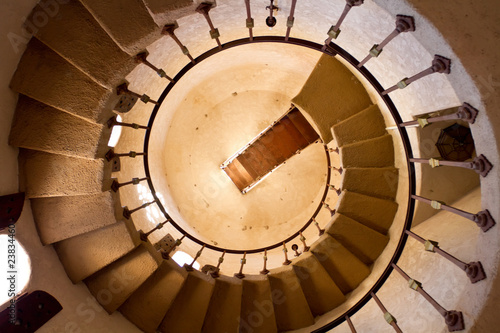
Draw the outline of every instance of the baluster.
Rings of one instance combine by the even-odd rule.
[[[332,216],[336,213],[336,209],[334,209],[332,210],[328,204],[326,202],[322,201],[323,207],[329,210],[331,216]]]
[[[483,232],[487,231],[496,224],[495,220],[493,218],[490,213],[487,209],[474,214],[449,206],[440,201],[432,200],[415,195],[410,196],[416,200],[429,204],[433,208],[439,210],[444,210],[458,215],[470,220],[474,222],[481,228]]]
[[[294,23],[294,14],[297,0],[292,0],[291,8],[290,10],[290,14],[287,20],[287,28],[285,40],[287,41],[289,40],[289,36]]]
[[[157,101],[153,100],[147,95],[145,94],[141,95],[137,93],[133,92],[128,89],[128,85],[129,84],[125,83],[120,85],[116,88],[117,94],[117,95],[121,95],[125,94],[134,96],[140,99],[143,103],[147,103],[149,102],[156,105],[160,105]]]
[[[288,252],[287,248],[286,247],[285,242],[283,242],[283,251],[285,259],[285,262],[284,260],[283,265],[288,265],[292,262],[288,259],[287,251]]]
[[[341,32],[340,27],[345,18],[351,9],[355,6],[359,6],[363,4],[364,0],[346,0],[346,4],[344,8],[343,12],[340,17],[336,24],[330,28],[331,29],[327,32],[329,37],[325,40],[325,44],[323,47],[323,51],[325,50],[332,40],[332,39],[336,39],[340,33]]]
[[[112,128],[114,126],[130,127],[134,129],[150,129],[149,127],[141,125],[139,125],[135,123],[130,123],[118,122],[116,116],[112,116],[107,122],[107,124],[108,128]]]
[[[437,253],[445,258],[450,261],[464,271],[465,271],[472,283],[476,283],[477,282],[485,279],[486,277],[483,267],[480,261],[476,262],[465,263],[456,258],[443,250],[439,247],[437,242],[431,240],[427,240],[423,238],[408,230],[405,230],[407,234],[423,244],[424,244],[425,250],[429,252]]]
[[[341,167],[337,168],[333,166],[329,166],[329,168],[334,170],[338,172],[339,174],[343,174],[343,168]]]
[[[245,274],[243,274],[243,270],[244,266],[246,263],[246,252],[244,252],[243,258],[240,260],[241,264],[239,272],[234,274],[234,276],[240,279],[243,279],[245,276]]]
[[[447,166],[460,167],[473,170],[477,173],[481,175],[482,177],[486,177],[489,172],[492,168],[492,165],[486,157],[482,154],[477,157],[475,157],[472,161],[468,162],[462,162],[442,160],[437,159],[433,158],[428,159],[420,158],[410,158],[410,162],[417,163],[428,163],[433,168],[441,166]]]
[[[409,78],[405,78],[397,83],[397,84],[389,88],[382,92],[382,95],[385,95],[395,90],[399,89],[403,89],[412,83],[426,76],[434,73],[438,73],[449,74],[451,69],[451,60],[439,55],[435,55],[434,59],[433,59],[431,67]]]
[[[334,152],[338,154],[339,154],[339,147],[334,148],[336,149],[330,148],[328,148],[327,151],[330,152]]]
[[[326,186],[328,186],[330,190],[334,190],[339,197],[342,192],[342,190],[341,189],[337,189],[334,185],[329,184]]]
[[[303,252],[308,252],[310,248],[311,247],[307,246],[306,242],[306,238],[303,235],[301,231],[300,233],[300,239],[303,244],[304,248],[303,247]]]
[[[192,264],[186,265],[185,263],[184,268],[188,271],[192,271],[194,270],[192,266],[201,255],[204,248],[205,248],[205,243],[200,250],[199,250],[191,263]]]
[[[250,0],[245,0],[246,9],[247,13],[246,26],[249,30],[249,37],[250,41],[253,41],[253,36],[254,20],[251,16],[251,13]]]
[[[210,273],[213,278],[218,278],[220,275],[220,266],[224,260],[224,255],[226,254],[226,250],[225,249],[223,253],[220,258],[219,256],[218,263],[215,270]]]
[[[138,153],[134,151],[130,151],[129,153],[115,153],[113,148],[112,148],[106,153],[105,158],[108,160],[106,161],[111,161],[113,158],[118,157],[129,157],[134,158],[137,156],[144,156],[147,154],[143,152]]]
[[[137,185],[142,181],[150,179],[148,178],[150,177],[147,177],[143,178],[133,178],[131,181],[123,183],[119,183],[115,178],[112,183],[111,188],[114,192],[117,192],[119,188],[130,184]]]
[[[349,316],[346,315],[345,318],[349,326],[352,333],[357,333],[356,329],[355,329],[353,324]]]
[[[396,17],[396,27],[394,31],[379,44],[375,44],[370,50],[368,55],[358,64],[358,68],[360,68],[373,57],[378,57],[383,50],[384,47],[393,39],[401,33],[406,32],[415,31],[415,25],[414,18],[410,16],[398,15]]]
[[[267,265],[267,250],[266,248],[264,254],[263,258],[264,262],[263,270],[259,272],[261,273],[259,274],[265,275],[269,273],[269,269],[268,271],[266,267]]]
[[[132,210],[130,210],[126,207],[124,207],[123,214],[123,215],[126,219],[130,219],[132,213],[137,212],[137,211],[145,208],[157,202],[156,201],[156,200],[149,202],[142,205]]]
[[[317,228],[319,232],[319,236],[323,235],[325,231],[326,230],[322,229],[321,228],[319,225],[319,224],[313,216],[312,220]]]
[[[168,252],[164,251],[161,251],[162,258],[166,260],[169,260],[170,258],[170,253],[176,248],[181,245],[182,241],[185,237],[185,235],[184,234],[181,238],[176,240],[174,245]]]
[[[449,331],[456,331],[465,329],[463,317],[462,312],[454,310],[449,311],[444,308],[438,303],[428,294],[423,289],[421,283],[417,281],[410,278],[403,270],[393,263],[392,266],[399,273],[408,281],[410,288],[418,292],[444,317],[447,326]]]
[[[266,9],[268,9],[270,13],[270,14],[266,19],[266,25],[271,28],[275,26],[277,22],[276,18],[273,16],[274,12],[274,10],[278,10],[279,8],[275,6],[274,5],[274,0],[270,0],[270,6],[266,6]]]
[[[419,125],[423,128],[432,123],[443,121],[458,119],[469,122],[470,124],[474,123],[478,113],[478,110],[473,107],[467,103],[463,103],[463,105],[459,107],[456,113],[448,115],[435,117],[423,117],[417,118],[417,120],[400,123],[399,126],[402,127],[412,126]]]
[[[220,50],[222,49],[222,46],[219,39],[220,35],[220,34],[217,28],[215,28],[213,24],[209,15],[209,11],[213,8],[213,4],[209,3],[201,3],[196,9],[196,11],[204,16],[211,30],[209,32],[212,39],[215,39],[217,43]]]
[[[169,222],[168,220],[165,221],[156,225],[153,229],[146,233],[145,233],[141,230],[139,230],[140,239],[144,242],[147,242],[148,240],[148,236],[157,230],[162,229],[165,224]]]
[[[390,314],[382,303],[379,299],[375,294],[376,293],[371,292],[371,295],[381,310],[384,314],[384,317],[387,322],[388,323],[393,327],[396,332],[401,333],[403,333],[397,324],[396,318],[395,318]]]
[[[186,46],[184,46],[175,34],[174,30],[179,27],[178,26],[176,22],[173,24],[169,24],[164,26],[162,30],[162,34],[164,35],[168,35],[177,43],[184,55],[185,55],[189,58],[193,65],[197,63],[195,61],[193,58],[190,54]]]
[[[141,63],[147,66],[155,71],[161,78],[165,78],[169,80],[170,82],[174,82],[174,80],[168,76],[164,70],[158,68],[152,64],[147,60],[147,56],[150,54],[146,51],[140,53],[135,56],[135,60],[137,63]]]

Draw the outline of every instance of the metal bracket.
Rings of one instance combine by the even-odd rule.
[[[467,275],[470,279],[472,284],[482,280],[486,279],[486,275],[482,265],[480,261],[476,262],[472,262],[468,263],[465,271]]]
[[[462,312],[453,310],[451,311],[447,311],[446,315],[444,316],[445,318],[445,322],[448,327],[449,332],[464,330],[465,328],[463,316]]]
[[[121,95],[119,100],[117,104],[115,106],[113,110],[114,110],[121,113],[126,113],[130,111],[135,105],[138,99],[136,96],[131,95],[127,94],[122,94],[124,95]]]
[[[496,224],[495,220],[494,220],[489,211],[489,210],[486,209],[477,213],[474,217],[474,222],[481,228],[483,232],[487,231]]]
[[[0,197],[0,230],[7,228],[11,224],[16,223],[20,216],[22,212],[24,204],[25,198],[24,192],[21,193],[11,194]]]

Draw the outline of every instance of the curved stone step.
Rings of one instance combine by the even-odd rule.
[[[90,291],[105,310],[110,314],[117,310],[155,271],[159,265],[146,248],[139,246],[131,252],[122,257],[89,277],[84,281]]]
[[[108,191],[96,194],[77,196],[38,198],[31,199],[31,206],[38,233],[43,244],[46,245],[99,229],[117,222],[115,211],[117,200],[119,203],[119,195]]]
[[[173,260],[164,260],[150,278],[143,283],[127,300],[119,309],[122,314],[144,332],[151,333],[156,332],[170,306],[181,289],[188,275],[186,271],[178,266]]]
[[[157,24],[162,25],[169,24],[182,17],[190,14],[194,14],[197,6],[201,3],[206,1],[202,0],[143,0],[145,4],[153,16],[153,18]],[[215,1],[207,1],[209,2],[215,4]]]
[[[54,244],[54,247],[65,270],[68,276],[73,283],[79,282],[133,250],[137,244],[132,237],[127,226],[124,222],[119,222],[100,229],[70,238]]]
[[[385,122],[380,110],[377,105],[372,105],[360,112],[336,124],[331,128],[332,134],[337,146],[340,147],[353,143],[379,137],[387,134]]]
[[[120,1],[119,5],[112,1],[90,0],[80,0],[93,15],[103,28],[119,46],[121,49],[131,55],[135,55],[143,50],[148,46],[161,37],[161,28],[156,25],[147,8],[142,0],[134,0]]]
[[[103,123],[111,117],[113,108],[119,100],[118,96],[113,91],[102,86],[85,74],[39,40],[33,36],[28,44],[10,84],[11,89],[51,106],[93,121]]]
[[[242,289],[241,310],[239,333],[278,333],[274,309],[271,285],[266,275],[247,275],[242,281]]]
[[[292,103],[309,116],[315,124],[323,141],[327,143],[333,139],[331,131],[332,126],[354,115],[370,106],[372,104],[369,96],[360,81],[339,61],[333,57],[328,55],[322,55],[300,92],[297,96],[293,98]]]
[[[345,301],[345,296],[332,279],[328,273],[318,260],[315,255],[310,252],[303,252],[292,264],[295,272],[298,278],[304,294],[306,298],[313,316],[319,316],[333,309],[341,304]]]
[[[221,276],[215,280],[215,285],[206,315],[202,330],[202,332],[210,333],[213,332],[237,332],[239,328],[240,315],[241,311],[242,287],[242,282],[239,278],[225,276]]]
[[[21,94],[18,100],[9,138],[9,144],[13,146],[57,154],[90,158],[95,158],[98,156],[104,156],[107,147],[106,143],[110,133],[103,125],[94,123],[42,103]]]
[[[214,279],[208,275],[196,270],[189,273],[185,282],[182,288],[167,312],[163,320],[158,329],[161,332],[174,332],[197,333],[201,332],[205,317],[208,308],[215,283]]]
[[[54,9],[54,16],[35,32],[36,37],[41,41],[95,80],[109,88],[113,88],[120,84],[124,77],[137,66],[133,58],[121,50],[89,12],[78,0],[69,0],[65,4],[48,7]],[[44,10],[37,4],[28,18],[29,22],[36,22],[32,15],[37,15]],[[140,30],[140,23],[129,19],[128,25]],[[118,6],[114,2],[113,9],[107,15],[111,16]],[[58,4],[54,0],[51,4]]]
[[[396,196],[398,187],[398,182],[399,170],[393,167],[386,167],[382,168],[344,168],[341,178],[341,188],[350,191],[383,199],[394,200]]]
[[[103,159],[87,159],[54,154],[38,151],[20,149],[19,159],[19,163],[21,186],[25,188],[27,198],[62,196],[70,196],[101,193],[106,179],[110,179],[110,169],[105,167]]]
[[[370,273],[370,268],[343,246],[336,240],[329,235],[325,233],[312,245],[310,250],[315,256],[328,273],[332,279],[342,292],[345,295],[355,289]]]
[[[392,224],[399,205],[393,201],[378,198],[344,190],[338,200],[337,212],[357,221],[378,232],[385,235]]]
[[[284,331],[297,329],[309,326],[314,323],[314,319],[305,296],[303,292],[298,278],[292,266],[288,265],[271,270],[268,276],[272,292],[273,301],[276,323],[279,331]]]
[[[372,264],[382,252],[389,241],[389,237],[379,233],[352,219],[337,212],[326,227],[325,231],[342,244],[345,248],[358,257],[361,261],[367,265]]]
[[[347,145],[340,148],[340,159],[343,168],[360,167],[358,168],[379,167],[385,167],[394,166],[394,149],[391,135],[389,134],[376,138],[358,142]]]

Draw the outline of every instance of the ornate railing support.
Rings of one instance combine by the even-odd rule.
[[[396,332],[401,333],[403,333],[397,324],[397,321],[395,317],[393,317],[391,313],[389,313],[378,297],[377,297],[375,293],[371,292],[371,295],[383,313],[384,314],[384,318],[388,324],[392,326]]]
[[[345,318],[346,322],[347,322],[349,327],[351,331],[351,333],[357,333],[357,332],[349,316],[346,315]]]
[[[416,291],[420,294],[443,316],[450,332],[457,331],[465,329],[464,321],[462,312],[454,310],[449,311],[444,308],[438,303],[428,294],[423,289],[421,283],[409,277],[403,270],[393,263],[392,267],[405,278],[408,282],[410,288]]]
[[[259,274],[265,275],[269,273],[269,270],[267,270],[267,258],[268,260],[267,255],[267,248],[264,252],[263,261],[264,261],[263,270],[259,272],[261,273]]]
[[[141,241],[146,242],[148,241],[148,236],[157,230],[158,230],[162,229],[165,224],[169,223],[169,221],[167,219],[166,221],[159,223],[152,229],[149,232],[145,233],[144,234],[143,230],[139,230],[139,233]]]
[[[178,28],[177,22],[173,23],[175,24],[171,24],[165,25],[162,31],[162,34],[170,36],[178,45],[183,53],[185,55],[189,58],[192,63],[192,64],[196,64],[195,60],[194,59],[189,52],[186,46],[184,46],[175,34],[174,30]]]
[[[165,78],[169,80],[170,82],[174,82],[174,80],[168,76],[164,70],[156,67],[147,60],[147,57],[149,54],[147,50],[136,55],[134,59],[137,63],[141,63],[147,66],[156,72],[161,78]]]
[[[217,28],[215,28],[209,15],[209,11],[213,8],[214,4],[210,3],[206,3],[204,2],[199,5],[196,9],[196,11],[204,16],[211,30],[209,32],[212,39],[215,39],[217,43],[220,50],[222,49],[222,45],[219,39],[220,35],[220,34]]]
[[[339,195],[343,192],[342,191],[341,189],[337,189],[334,185],[328,184],[327,187],[328,185],[329,189],[335,191],[338,196],[341,196]]]
[[[287,252],[289,251],[287,250],[285,242],[283,242],[283,251],[285,259],[285,262],[284,260],[283,265],[289,265],[291,262],[288,258]]]
[[[481,228],[483,232],[487,231],[496,224],[496,223],[490,213],[487,209],[474,214],[449,206],[440,201],[432,200],[415,195],[412,195],[411,198],[423,202],[432,206],[432,208],[439,210],[444,210],[455,214],[461,216],[474,222]]]
[[[300,239],[303,244],[304,248],[303,246],[303,252],[308,252],[310,249],[309,245],[308,247],[306,243],[306,239],[303,235],[301,231],[300,233]]]
[[[162,258],[166,260],[169,260],[170,258],[170,253],[176,248],[181,245],[182,241],[185,237],[185,235],[184,234],[181,238],[176,240],[174,244],[170,249],[169,251],[161,251]]]
[[[285,42],[289,40],[290,33],[294,23],[294,14],[297,0],[292,0],[291,8],[290,10],[290,14],[287,20],[287,29],[285,38]]]
[[[115,178],[112,183],[111,188],[114,192],[117,192],[119,189],[121,187],[132,184],[134,185],[138,185],[141,181],[148,180],[149,178],[150,177],[147,177],[143,178],[133,178],[131,181],[123,183],[119,183]]]
[[[205,243],[200,250],[197,253],[190,264],[188,265],[185,264],[184,267],[187,271],[192,271],[194,270],[192,266],[201,255],[204,248],[205,248]]]
[[[478,110],[473,107],[467,103],[463,103],[463,105],[459,107],[456,113],[448,115],[435,117],[420,117],[413,121],[404,122],[399,124],[400,127],[413,126],[418,125],[423,128],[432,123],[443,121],[459,119],[467,122],[471,124],[474,123],[478,113]]]
[[[415,25],[414,18],[410,16],[398,15],[396,17],[396,27],[394,31],[379,44],[375,44],[370,50],[368,55],[359,63],[357,67],[360,68],[364,65],[373,57],[378,57],[381,53],[386,45],[397,36],[401,33],[406,32],[415,31]]]
[[[145,208],[157,202],[156,201],[156,200],[149,202],[142,205],[134,209],[130,210],[129,211],[128,207],[124,207],[123,214],[123,215],[126,219],[130,219],[132,213],[137,212],[137,211]]]
[[[243,270],[244,266],[246,263],[246,252],[244,252],[243,257],[240,262],[241,263],[239,272],[234,274],[234,276],[240,279],[243,279],[245,276],[245,274],[243,274]]]
[[[153,100],[147,95],[145,94],[141,95],[135,92],[130,91],[128,88],[128,83],[123,83],[116,88],[117,95],[129,95],[134,96],[141,100],[144,104],[149,102],[156,105],[160,105],[157,101]]]
[[[319,224],[315,218],[313,216],[312,220],[313,222],[317,228],[319,232],[319,236],[323,235],[325,231],[323,228],[322,230],[320,226],[319,225]]]
[[[336,149],[332,148],[328,148],[327,151],[330,152],[334,152],[338,154],[339,154],[339,147],[334,148]]]
[[[332,216],[336,213],[336,209],[334,209],[332,210],[328,204],[326,202],[322,201],[323,207],[327,209],[328,210],[329,210],[331,216]]]
[[[363,4],[365,0],[346,0],[346,4],[342,13],[339,19],[335,25],[331,27],[329,31],[328,32],[328,36],[329,36],[325,41],[325,46],[323,46],[323,50],[325,50],[332,40],[332,39],[336,39],[340,33],[341,32],[340,27],[345,18],[351,9],[355,6],[359,6]]]
[[[397,83],[397,84],[389,88],[382,92],[382,95],[386,95],[391,92],[398,89],[403,89],[412,83],[424,77],[434,73],[438,73],[449,74],[451,70],[451,60],[439,55],[435,55],[434,59],[433,59],[431,67],[409,78],[405,78]]]
[[[344,173],[343,172],[343,168],[341,167],[337,168],[333,166],[329,166],[329,168],[334,170],[338,172],[340,174]]]
[[[216,266],[215,270],[214,270],[209,274],[214,278],[218,278],[220,275],[220,266],[224,260],[224,257],[226,253],[226,250],[224,250],[221,256],[222,257],[219,257],[217,266]]]
[[[112,128],[114,126],[130,127],[134,129],[149,129],[149,127],[141,125],[139,125],[135,123],[130,123],[118,122],[116,116],[112,116],[107,122],[107,124],[108,128]]]
[[[137,156],[145,156],[146,154],[147,153],[143,152],[138,153],[134,151],[130,151],[129,153],[115,153],[113,148],[112,148],[106,153],[105,157],[107,161],[111,161],[113,158],[118,157],[129,157],[134,158]]]
[[[245,4],[247,13],[246,26],[249,30],[249,37],[250,41],[253,41],[253,36],[254,20],[251,16],[251,11],[250,0],[245,0]]]
[[[439,247],[437,242],[431,240],[427,240],[423,238],[408,230],[404,231],[410,236],[418,241],[424,245],[426,251],[440,254],[442,256],[457,266],[465,272],[473,284],[486,278],[486,276],[483,267],[480,261],[476,262],[465,263],[462,261],[456,258],[440,248]]]
[[[429,159],[417,158],[410,158],[410,162],[417,163],[428,163],[433,168],[441,166],[447,166],[460,167],[473,170],[480,175],[485,178],[493,166],[485,156],[482,154],[473,159],[472,161],[468,162],[462,162],[442,160],[437,159],[433,158]]]

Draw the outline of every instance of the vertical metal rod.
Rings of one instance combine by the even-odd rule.
[[[245,276],[245,274],[243,274],[243,270],[244,266],[246,263],[246,253],[245,251],[242,260],[241,258],[241,263],[239,272],[234,274],[234,276],[240,279],[244,278]]]
[[[215,39],[218,45],[219,50],[223,49],[222,48],[222,45],[219,39],[220,35],[218,29],[215,28],[209,15],[209,12],[212,8],[212,4],[208,3],[201,3],[196,9],[196,11],[204,16],[211,30],[210,31],[210,35],[212,39]]]
[[[268,271],[266,267],[267,265],[267,250],[266,248],[264,254],[263,258],[264,262],[263,270],[259,272],[261,273],[259,274],[265,275],[269,273],[269,269]]]
[[[152,229],[149,232],[145,233],[141,230],[139,230],[140,239],[144,242],[147,242],[148,240],[148,236],[157,230],[162,229],[165,224],[171,222],[167,220],[163,222],[158,224]]]
[[[246,9],[247,13],[246,26],[249,30],[249,37],[250,41],[253,41],[253,34],[254,20],[251,16],[251,11],[250,0],[245,0]]]
[[[107,124],[108,128],[112,128],[114,126],[130,127],[134,129],[149,129],[149,127],[141,125],[139,125],[135,123],[130,123],[118,122],[116,116],[112,116],[107,122]]]
[[[151,63],[147,60],[147,56],[150,54],[146,51],[140,53],[135,56],[135,60],[137,63],[141,63],[147,66],[155,71],[160,77],[168,79],[170,82],[174,82],[174,80],[168,76],[164,70],[158,68]]]
[[[165,25],[162,31],[162,34],[167,35],[168,35],[177,43],[184,55],[185,55],[189,58],[193,65],[197,63],[195,61],[193,58],[190,54],[186,46],[183,45],[180,40],[176,37],[174,30],[179,26],[175,23],[173,24]]]
[[[292,0],[291,8],[290,10],[290,14],[287,21],[287,29],[286,34],[285,41],[288,41],[290,36],[291,28],[293,27],[294,19],[294,14],[297,0]]]
[[[357,332],[349,316],[346,315],[345,318],[349,326],[352,333],[357,333]]]
[[[396,332],[401,333],[403,333],[397,324],[396,318],[395,318],[390,314],[382,303],[376,295],[375,293],[371,292],[371,295],[383,313],[384,315],[385,320],[393,327]]]
[[[486,177],[493,166],[485,156],[482,154],[473,159],[472,161],[468,162],[462,162],[442,160],[437,159],[433,158],[429,159],[419,158],[410,158],[410,162],[417,163],[428,163],[433,168],[441,166],[447,166],[460,167],[474,170],[475,172],[479,174],[483,177]]]
[[[287,250],[285,242],[283,242],[283,251],[285,259],[285,262],[284,260],[283,265],[289,265],[291,262],[288,258],[287,252],[289,251]]]
[[[216,278],[220,276],[220,266],[223,261],[224,261],[224,257],[226,253],[226,250],[224,250],[224,251],[221,256],[222,257],[219,257],[217,266],[216,267],[215,271],[214,271],[210,273],[213,278]]]
[[[132,184],[135,185],[139,184],[142,181],[150,179],[148,178],[150,177],[147,177],[143,178],[133,178],[131,181],[123,183],[119,183],[115,178],[111,186],[111,189],[115,192],[117,192],[119,188],[123,187],[124,186]]]
[[[124,207],[123,214],[123,215],[126,219],[130,219],[131,215],[132,214],[153,204],[156,203],[156,200],[149,202],[142,205],[134,209],[130,210],[126,207]]]
[[[409,126],[420,125],[422,128],[432,123],[449,120],[460,119],[469,123],[472,124],[474,123],[478,113],[478,110],[473,107],[467,103],[463,103],[458,109],[456,113],[448,115],[441,116],[435,117],[423,117],[417,118],[417,120],[400,123],[398,127],[405,127]]]
[[[193,265],[196,261],[201,255],[204,248],[205,248],[205,244],[204,244],[201,249],[197,252],[196,256],[194,257],[192,262],[188,265],[185,264],[184,267],[187,271],[193,271]]]
[[[312,220],[317,228],[319,232],[319,236],[323,235],[325,231],[326,230],[322,229],[321,228],[319,225],[319,224],[315,218],[313,216]]]

